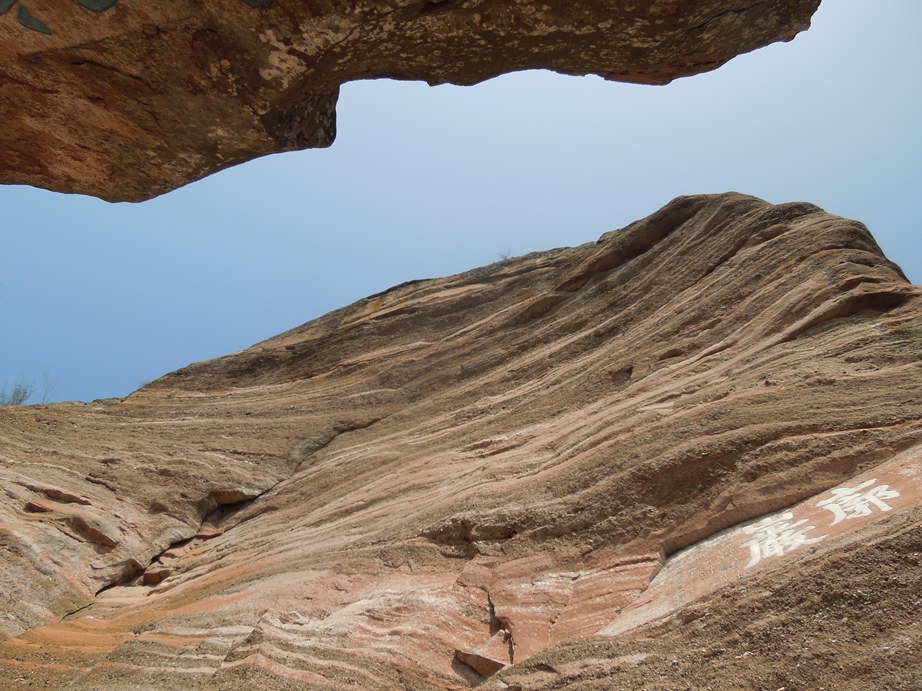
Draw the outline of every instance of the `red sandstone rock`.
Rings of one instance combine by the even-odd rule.
[[[456,650],[455,654],[458,661],[472,669],[483,677],[490,677],[508,665],[508,656],[503,654],[503,648],[508,646],[506,639],[508,634],[501,632],[494,635],[485,647],[491,649],[496,648],[492,656],[485,650],[471,651]]]
[[[34,488],[34,490],[43,494],[54,501],[62,503],[74,503],[89,506],[91,503],[87,498],[75,495],[69,492],[55,488]]]
[[[475,684],[494,671],[487,688],[606,688],[835,686],[900,687],[919,677],[918,594],[922,588],[922,522],[918,460],[922,442],[922,293],[885,259],[864,227],[802,203],[774,206],[741,194],[679,198],[653,215],[585,246],[532,255],[460,275],[399,286],[230,356],[180,369],[121,401],[0,409],[0,529],[1,679],[82,688],[424,687]],[[24,510],[38,488],[53,486],[90,504],[56,504],[43,514]],[[117,545],[71,530],[62,520],[76,514]],[[155,586],[141,573],[171,573]],[[49,436],[47,420],[67,422]]]
[[[172,574],[171,570],[167,568],[152,568],[146,570],[143,575],[143,582],[147,585],[158,585]]]
[[[663,0],[639,2],[545,0],[477,2],[394,0],[385,2],[278,0],[199,0],[195,3],[82,0],[47,2],[0,0],[0,183],[25,183],[59,191],[90,194],[110,200],[143,200],[238,163],[270,153],[331,145],[335,135],[335,107],[340,85],[353,80],[383,77],[469,85],[511,71],[543,67],[567,74],[594,74],[621,81],[658,83],[714,69],[735,56],[779,40],[788,40],[807,27],[820,0]]]
[[[81,537],[93,543],[106,547],[114,547],[118,544],[119,540],[111,535],[116,532],[109,526],[96,519],[91,518],[78,514],[72,514],[66,517],[66,524],[72,529]]]

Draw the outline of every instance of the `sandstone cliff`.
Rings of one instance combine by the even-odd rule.
[[[54,190],[89,194],[112,200],[144,200],[226,167],[270,153],[330,145],[335,135],[335,107],[340,85],[353,80],[384,77],[469,85],[510,71],[544,68],[568,74],[597,74],[609,79],[655,84],[713,69],[736,55],[793,36],[806,27],[820,0],[663,0],[635,2],[616,0],[527,0],[203,0],[155,3],[132,0],[0,0],[0,183],[25,183]]]
[[[242,352],[172,373],[123,400],[0,409],[0,632],[0,677],[6,685],[99,688],[459,687],[484,682],[490,688],[656,688],[673,687],[854,688],[912,686],[922,676],[922,396],[922,293],[885,259],[865,227],[802,202],[776,206],[739,194],[679,198],[651,216],[581,247],[529,255],[449,278],[409,283],[351,305]]]

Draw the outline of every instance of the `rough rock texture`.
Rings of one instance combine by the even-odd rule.
[[[123,400],[0,409],[0,631],[0,678],[5,685],[100,688],[458,687],[484,682],[491,688],[804,688],[914,688],[922,674],[922,293],[885,259],[864,227],[804,203],[775,206],[740,194],[679,198],[653,215],[586,246],[531,255],[452,277],[400,285],[236,354],[174,372]]]
[[[25,183],[60,191],[85,193],[111,200],[144,200],[231,165],[273,152],[328,146],[335,136],[335,105],[340,85],[352,80],[383,77],[469,85],[514,70],[545,68],[568,74],[597,74],[609,79],[656,84],[715,68],[735,56],[779,40],[788,40],[806,27],[820,0],[643,0],[535,1],[513,0],[191,0],[180,2],[144,2],[137,0],[0,0],[0,183]]]

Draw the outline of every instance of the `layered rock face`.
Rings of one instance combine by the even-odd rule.
[[[0,0],[0,183],[25,183],[58,191],[86,193],[114,201],[147,199],[226,167],[273,152],[328,146],[335,136],[335,107],[339,86],[352,80],[384,77],[469,85],[511,71],[540,68],[634,82],[659,83],[715,68],[736,55],[793,36],[806,27],[820,0],[658,0],[654,1],[390,0],[383,2],[332,0],[205,0],[151,3],[134,0]]]
[[[920,679],[922,654],[922,292],[885,259],[864,226],[802,203],[775,206],[740,194],[679,198],[653,215],[588,245],[530,255],[452,277],[400,285],[236,354],[174,372],[123,400],[0,409],[0,603],[0,677],[4,684],[86,688],[446,688],[484,683],[487,688],[653,688],[676,687],[906,687]]]

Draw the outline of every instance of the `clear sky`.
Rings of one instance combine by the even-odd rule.
[[[537,72],[508,75],[472,88],[378,81],[345,85],[339,105],[339,136],[332,148],[280,155],[250,162],[143,204],[113,204],[19,186],[0,186],[0,385],[21,379],[41,387],[44,371],[56,382],[51,400],[81,400],[126,395],[141,384],[188,363],[233,352],[362,297],[407,280],[446,275],[496,261],[499,256],[583,243],[650,213],[677,195],[735,190],[778,202],[806,200],[834,213],[864,221],[888,255],[918,284],[922,281],[922,4],[917,0],[824,0],[811,29],[794,40],[739,57],[717,71],[654,88]]]

